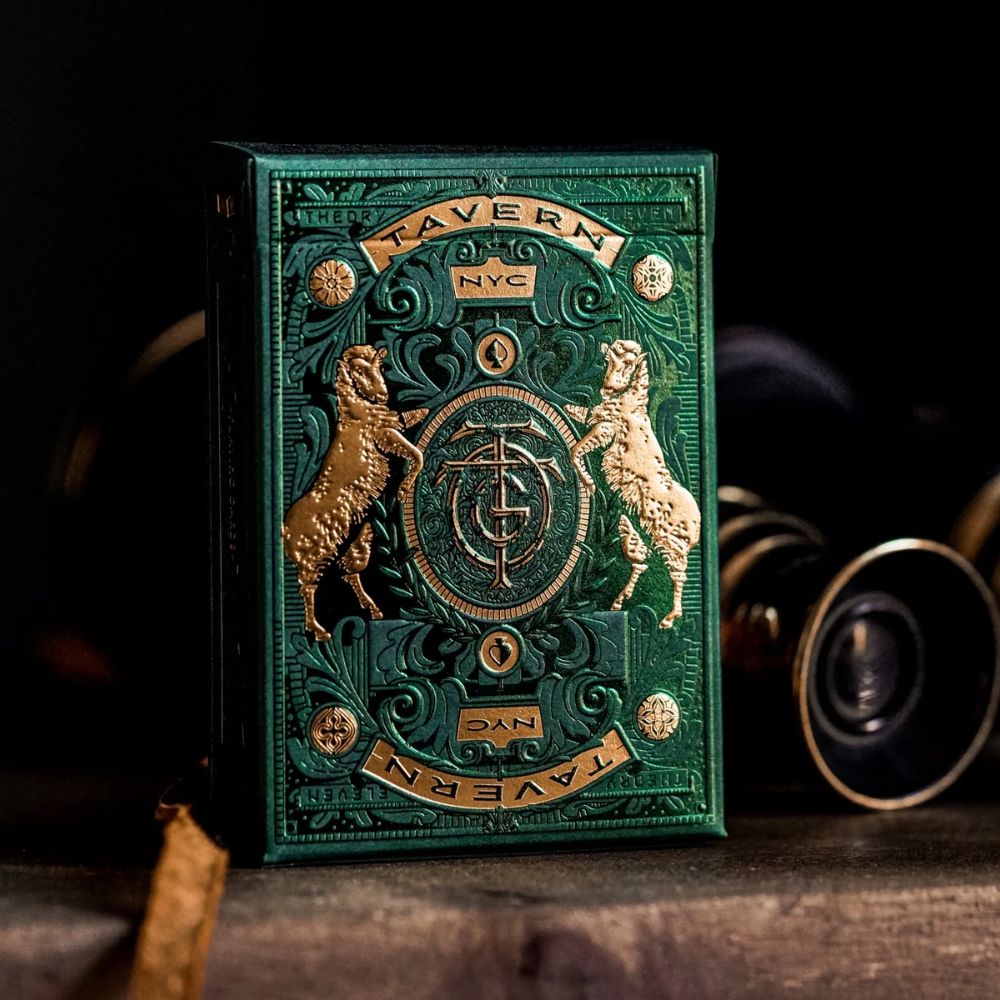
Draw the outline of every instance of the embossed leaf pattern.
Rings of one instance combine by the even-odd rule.
[[[621,705],[621,697],[618,691],[608,683],[609,679],[588,668],[568,677],[549,673],[538,683],[537,694],[543,717],[552,722],[546,733],[548,746],[559,752],[574,752],[583,744],[609,728]]]

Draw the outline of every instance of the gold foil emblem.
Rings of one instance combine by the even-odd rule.
[[[284,553],[298,566],[298,580],[305,610],[305,628],[323,642],[331,636],[315,618],[315,591],[326,568],[336,562],[361,605],[376,620],[383,615],[362,584],[360,574],[366,570],[371,556],[373,529],[365,519],[371,502],[383,492],[390,475],[389,456],[402,457],[406,470],[397,492],[401,500],[408,496],[423,465],[422,452],[405,438],[401,431],[427,416],[425,408],[398,413],[387,406],[388,392],[381,367],[386,351],[362,344],[347,348],[337,363],[336,391],[337,411],[341,417],[321,469],[309,491],[288,509],[283,528]],[[354,525],[363,521],[352,541],[347,542]]]
[[[312,271],[309,282],[310,291],[319,304],[329,307],[341,305],[352,296],[356,288],[356,277],[349,263],[332,258],[318,264]]]
[[[497,257],[489,257],[484,265],[454,265],[451,269],[453,289],[457,299],[531,298],[534,297],[537,265],[510,266],[504,263]]]
[[[460,712],[456,739],[461,742],[474,741],[486,741],[501,750],[514,740],[528,738],[537,738],[543,736],[543,723],[538,705],[503,706],[485,706],[473,708],[464,708]]]
[[[512,337],[502,331],[498,330],[488,333],[480,339],[476,347],[476,362],[483,373],[490,376],[497,377],[505,374],[515,365],[517,358],[517,347]]]
[[[637,295],[650,302],[655,302],[665,297],[673,289],[674,277],[672,266],[665,258],[657,254],[650,254],[641,258],[633,265],[632,274],[633,287]]]
[[[487,197],[475,195],[441,201],[411,213],[362,240],[361,245],[375,274],[385,270],[395,257],[411,252],[429,240],[453,236],[466,230],[490,226],[530,230],[564,241],[579,252],[587,253],[607,268],[613,267],[626,239],[593,216],[561,204],[522,195]]]
[[[656,741],[664,741],[673,734],[680,722],[680,710],[675,700],[670,695],[660,692],[655,692],[642,701],[637,711],[637,722],[640,732],[649,739]]]
[[[579,752],[568,760],[529,773],[495,779],[484,776],[458,774],[451,771],[441,771],[398,750],[384,739],[378,739],[361,770],[364,774],[407,796],[446,807],[475,810],[515,809],[536,807],[573,795],[602,780],[634,758],[617,731],[612,729],[603,736],[597,745]]]
[[[331,756],[342,755],[351,749],[357,741],[359,730],[356,716],[348,709],[338,706],[327,706],[319,711],[312,720],[309,731],[311,743],[321,753]]]
[[[600,346],[608,361],[601,391],[602,402],[590,409],[567,405],[566,410],[572,418],[589,425],[587,431],[571,450],[572,461],[587,492],[594,493],[595,483],[582,459],[593,450],[603,449],[602,467],[607,483],[628,509],[637,515],[638,522],[669,569],[674,588],[672,608],[658,625],[669,629],[682,613],[682,598],[689,553],[700,539],[701,515],[693,496],[671,476],[649,418],[649,378],[646,356],[638,342],[620,340]],[[640,576],[648,567],[649,548],[627,516],[621,515],[619,525],[622,550],[632,569],[628,581],[611,608],[617,610],[631,597]]]
[[[520,659],[521,651],[520,642],[514,634],[504,629],[497,629],[484,636],[480,643],[478,651],[478,657],[481,664],[490,673],[501,675],[508,673],[516,666]]]
[[[451,543],[470,565],[480,571],[479,600],[456,592],[433,552],[429,555],[418,529],[416,506],[411,496],[402,497],[406,537],[418,569],[435,592],[460,613],[495,621],[509,621],[540,608],[567,582],[579,558],[589,519],[589,496],[569,474],[569,451],[577,441],[570,426],[553,406],[523,388],[500,383],[472,389],[450,401],[429,420],[417,444],[421,458],[447,451],[432,469],[431,488],[443,491]],[[499,420],[489,425],[466,419],[445,429],[439,442],[435,437],[455,414],[475,404],[496,402],[522,405],[536,415],[512,421]],[[513,592],[521,571],[537,559],[552,561],[551,574],[540,588],[524,593],[524,599],[505,603],[492,597]],[[560,500],[566,504],[570,491],[577,511],[573,534],[565,533],[563,550],[556,548],[550,529]],[[545,444],[548,454],[537,454],[523,444],[523,437]],[[534,507],[522,502],[527,482],[533,483]],[[520,488],[512,480],[511,469],[517,469]],[[562,553],[557,566],[552,552]]]

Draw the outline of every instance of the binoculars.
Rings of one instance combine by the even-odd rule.
[[[859,807],[893,810],[927,801],[950,786],[976,758],[991,734],[1000,696],[997,595],[1000,591],[1000,475],[989,481],[956,517],[956,502],[981,473],[973,464],[936,458],[951,471],[934,490],[908,491],[914,470],[929,464],[926,427],[907,431],[899,419],[889,430],[839,373],[799,345],[770,332],[744,329],[720,340],[720,481],[733,474],[750,488],[723,487],[719,496],[719,551],[723,673],[730,788],[764,786],[815,779]],[[777,497],[776,511],[751,490]],[[925,529],[929,538],[890,537]],[[906,468],[906,448],[923,463]]]
[[[973,760],[991,732],[1000,693],[997,638],[1000,625],[994,598],[969,562],[948,546],[930,540],[900,539],[884,543],[845,560],[810,525],[778,512],[762,510],[728,519],[720,529],[720,580],[723,664],[727,710],[727,741],[739,757],[768,761],[769,778],[782,771],[792,778],[796,757],[800,776],[810,764],[835,791],[857,805],[878,809],[899,808],[925,802],[952,784]]]

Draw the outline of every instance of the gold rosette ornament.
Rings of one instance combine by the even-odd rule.
[[[638,296],[650,302],[656,302],[666,296],[672,290],[674,282],[673,270],[669,262],[664,257],[654,253],[641,258],[633,265],[632,276],[633,287]]]
[[[313,719],[310,728],[310,738],[315,748],[326,755],[336,756],[346,753],[355,745],[359,732],[357,717],[348,709],[338,706],[327,706],[319,711]]]
[[[315,300],[322,305],[329,307],[339,306],[348,300],[356,289],[356,279],[354,271],[347,262],[331,258],[320,263],[312,271],[309,283],[310,290]]]
[[[676,729],[680,720],[680,710],[675,700],[670,695],[657,691],[644,699],[637,712],[637,723],[642,734],[651,740],[660,741],[667,739]]]

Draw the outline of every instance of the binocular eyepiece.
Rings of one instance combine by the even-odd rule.
[[[974,568],[954,550],[931,540],[901,539],[876,546],[844,564],[810,524],[773,510],[735,511],[720,529],[720,578],[728,744],[734,758],[746,760],[748,742],[756,760],[808,762],[841,796],[865,808],[896,809],[924,802],[950,786],[969,765],[989,735],[1000,698],[998,643],[1000,620],[993,597]]]

